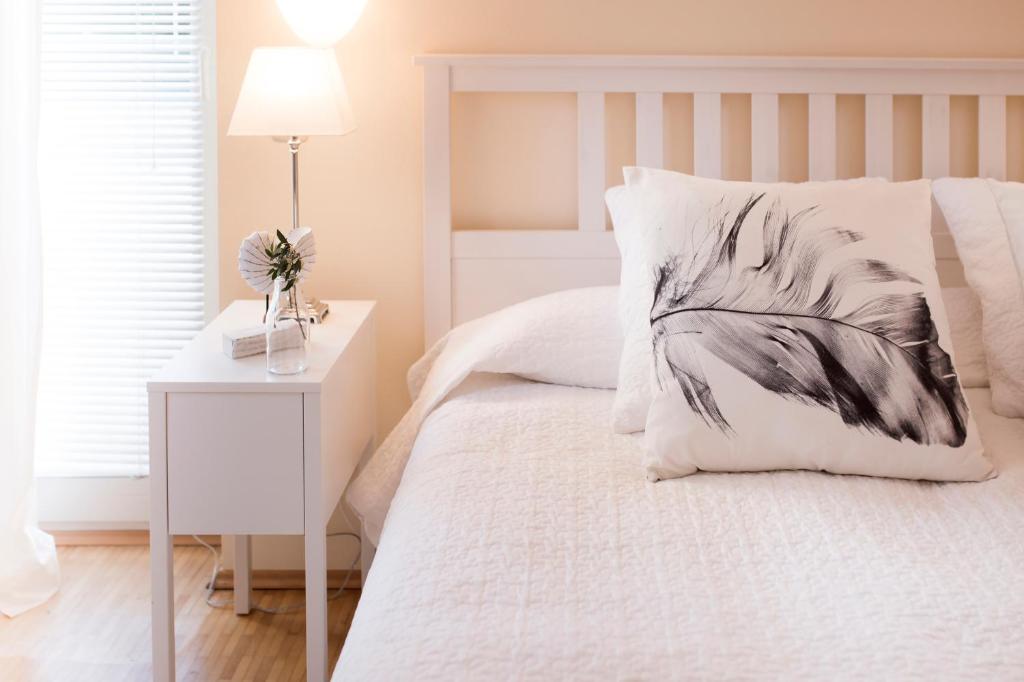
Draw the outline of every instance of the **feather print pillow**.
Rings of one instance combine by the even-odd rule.
[[[642,367],[652,395],[646,421],[647,473],[652,480],[688,475],[697,471],[747,471],[799,469],[929,480],[983,480],[995,473],[984,454],[953,364],[948,326],[940,295],[930,235],[930,190],[928,182],[893,183],[871,180],[793,184],[740,183],[695,178],[665,171],[627,169],[627,185],[608,196],[623,259],[622,301],[627,341],[621,368]],[[639,352],[642,358],[630,361],[625,354]]]

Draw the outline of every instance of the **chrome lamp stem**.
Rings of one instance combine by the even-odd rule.
[[[292,187],[292,229],[297,230],[300,225],[299,202],[299,152],[300,146],[308,137],[292,136],[286,137],[274,137],[275,141],[287,142],[288,147],[291,157]],[[314,323],[320,323],[329,311],[328,305],[313,298],[305,300],[305,315]]]
[[[292,225],[293,229],[298,229],[299,225],[299,148],[304,139],[292,135],[288,140],[288,145],[291,156],[292,182]]]

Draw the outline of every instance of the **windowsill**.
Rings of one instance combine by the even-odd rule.
[[[38,520],[41,526],[48,530],[137,530],[148,529],[149,509],[149,477],[52,477],[36,477]]]

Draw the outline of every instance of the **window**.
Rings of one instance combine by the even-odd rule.
[[[213,0],[43,0],[40,168],[44,271],[44,304],[36,447],[37,475],[63,477],[128,477],[148,474],[147,378],[200,329],[215,305],[216,137],[212,83]],[[47,492],[41,484],[41,517],[47,519]],[[107,482],[103,495],[112,495]]]

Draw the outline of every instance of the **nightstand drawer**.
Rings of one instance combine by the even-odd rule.
[[[302,534],[304,530],[303,485],[303,393],[227,393],[167,393],[167,463],[169,531],[173,534]]]

